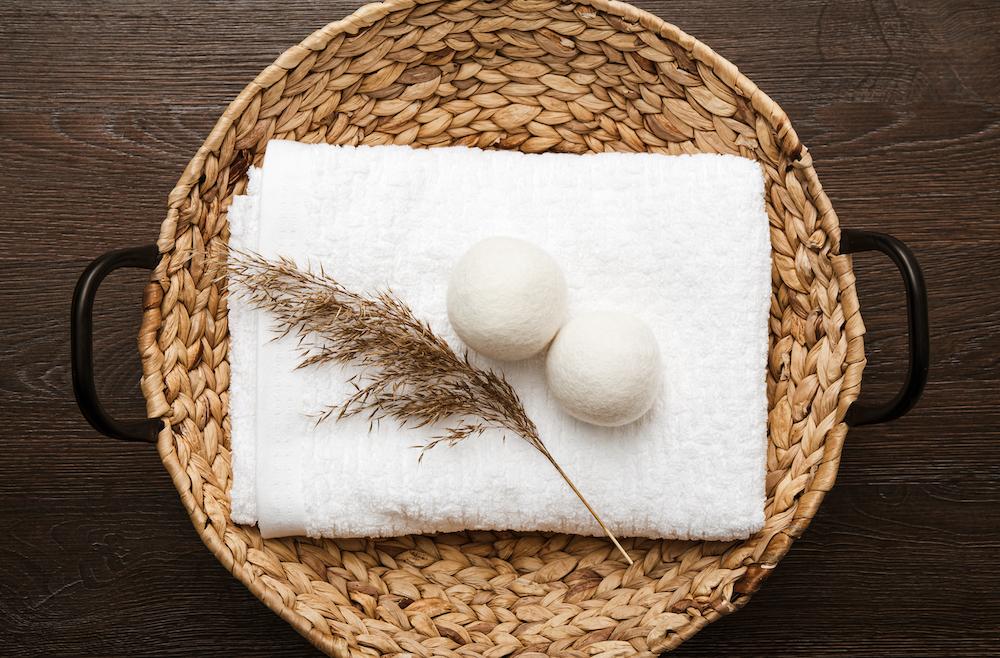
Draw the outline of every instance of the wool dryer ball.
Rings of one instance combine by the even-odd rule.
[[[471,348],[482,355],[504,361],[522,360],[538,354],[548,345],[565,319],[567,303],[567,287],[563,274],[554,259],[539,247],[523,240],[507,237],[490,237],[476,244],[463,255],[451,272],[447,295],[447,307],[449,319],[458,336]]]
[[[587,313],[574,317],[561,328],[550,346],[546,361],[546,375],[551,393],[569,414],[588,423],[603,426],[620,426],[637,420],[651,408],[660,390],[661,359],[657,341],[648,326],[636,317],[623,313],[602,311]]]

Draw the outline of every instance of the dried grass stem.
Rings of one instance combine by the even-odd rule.
[[[346,401],[323,409],[318,420],[365,415],[372,426],[387,417],[409,427],[442,426],[444,432],[421,446],[420,457],[440,443],[453,445],[494,428],[514,433],[539,451],[572,489],[630,565],[632,561],[617,539],[548,450],[510,383],[499,372],[474,366],[466,353],[460,356],[424,322],[415,317],[410,308],[389,290],[366,296],[345,288],[321,268],[300,268],[290,259],[270,260],[251,252],[233,250],[229,252],[225,270],[231,283],[237,284],[231,291],[255,307],[271,313],[281,333],[298,337],[301,355],[300,368],[334,362],[357,366],[357,372],[349,380],[355,391]]]

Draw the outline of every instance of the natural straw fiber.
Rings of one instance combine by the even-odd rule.
[[[835,477],[847,428],[842,419],[859,392],[864,360],[862,325],[849,257],[839,255],[840,225],[806,152],[783,111],[729,62],[672,25],[624,3],[600,0],[572,4],[549,0],[424,2],[395,0],[367,6],[309,36],[262,72],[227,109],[172,191],[158,244],[162,258],[145,293],[145,311],[139,338],[148,415],[166,421],[157,448],[198,531],[216,557],[259,598],[323,651],[335,656],[646,656],[674,648],[709,623],[743,606],[810,521]],[[763,531],[743,542],[623,540],[636,564],[627,566],[607,539],[541,534],[476,532],[379,540],[262,540],[256,528],[234,525],[229,518],[230,465],[226,304],[208,257],[228,240],[226,207],[245,188],[247,167],[261,162],[266,142],[273,138],[342,144],[464,145],[538,152],[650,151],[673,154],[699,151],[735,153],[762,163],[774,258],[767,392],[770,404],[766,523]]]

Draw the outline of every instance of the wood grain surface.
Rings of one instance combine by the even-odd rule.
[[[100,438],[76,410],[70,383],[68,328],[70,293],[86,262],[108,249],[150,243],[158,233],[168,191],[227,103],[280,52],[320,26],[355,9],[355,2],[58,1],[0,2],[0,655],[309,656],[310,646],[231,577],[201,545],[153,448]],[[919,407],[898,422],[850,431],[837,484],[809,530],[746,609],[704,630],[677,655],[989,655],[1000,651],[1000,247],[1000,2],[935,0],[636,2],[703,40],[733,62],[785,108],[814,157],[819,175],[845,226],[886,231],[907,242],[921,259],[929,288],[933,356],[929,386]],[[106,280],[96,306],[96,360],[101,395],[119,417],[142,415],[136,343],[143,274],[123,270]],[[869,358],[862,397],[872,400],[891,396],[905,369],[904,305],[899,275],[880,255],[855,258]]]

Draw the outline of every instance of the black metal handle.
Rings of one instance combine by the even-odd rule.
[[[905,382],[899,392],[888,403],[877,405],[853,404],[847,414],[846,421],[851,427],[886,422],[900,417],[909,411],[918,401],[927,382],[930,356],[929,329],[926,288],[921,269],[913,253],[904,243],[893,237],[885,234],[853,229],[843,229],[841,233],[841,253],[845,254],[876,250],[886,254],[896,265],[902,275],[906,291],[909,352],[909,367]]]
[[[119,268],[131,267],[155,269],[159,256],[156,244],[147,246],[116,250],[106,253],[93,261],[83,272],[76,286],[72,301],[71,332],[71,352],[73,388],[79,408],[86,419],[97,431],[112,438],[130,441],[154,442],[163,424],[159,419],[149,419],[130,421],[119,421],[109,416],[99,401],[94,381],[93,360],[93,330],[92,321],[94,298],[101,283],[107,275]]]

